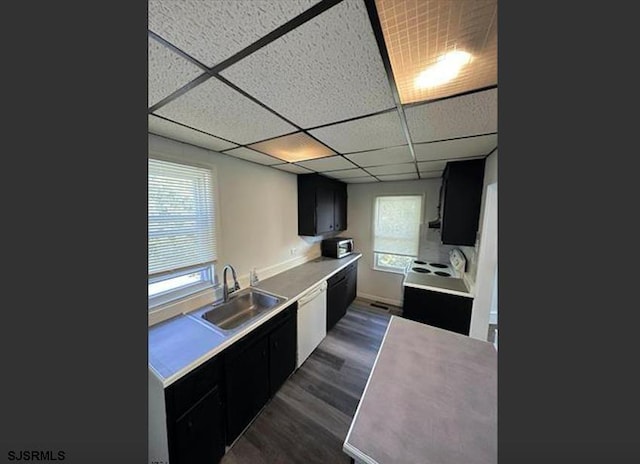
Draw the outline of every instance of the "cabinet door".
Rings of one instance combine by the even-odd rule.
[[[342,184],[336,184],[334,195],[334,231],[342,231],[347,229],[347,196],[346,185]]]
[[[357,291],[357,263],[354,263],[349,266],[347,273],[347,287],[346,308],[353,302],[356,297]]]
[[[347,300],[347,279],[345,274],[339,281],[327,288],[327,332],[343,317],[346,312]]]
[[[224,428],[224,417],[222,403],[218,385],[175,422],[170,441],[170,459],[172,464],[218,463],[225,451]]]
[[[241,352],[234,351],[228,353],[225,364],[227,405],[227,444],[231,444],[251,421],[269,399],[268,345],[268,336],[262,336],[243,347]]]
[[[443,244],[474,246],[478,227],[481,203],[484,169],[484,159],[452,162],[447,163],[443,177],[442,192],[442,211],[441,238]]]
[[[316,233],[320,234],[334,231],[334,192],[330,185],[318,185],[316,192]]]
[[[469,335],[470,322],[473,299],[461,296],[409,287],[404,287],[403,317],[419,322],[447,330],[465,335]]]
[[[296,353],[297,341],[296,337],[297,327],[295,313],[269,335],[270,379],[270,396],[273,396],[294,370],[296,363]]]

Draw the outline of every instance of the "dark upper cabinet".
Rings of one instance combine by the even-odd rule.
[[[298,234],[304,236],[315,236],[327,233],[347,230],[347,187],[345,183],[316,174],[297,175],[298,187]]]
[[[476,236],[478,228],[484,177],[484,159],[449,162],[444,169],[440,200],[441,226],[441,239],[443,244],[474,246],[476,241]]]
[[[225,421],[224,406],[222,394],[222,364],[219,357],[214,357],[165,389],[168,442],[170,460],[172,464],[186,464],[200,462],[217,463],[225,453]]]

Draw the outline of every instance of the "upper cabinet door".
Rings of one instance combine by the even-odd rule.
[[[347,197],[346,184],[337,184],[334,193],[334,231],[342,231],[347,229]]]
[[[334,191],[332,187],[328,185],[321,185],[317,187],[316,196],[316,234],[320,234],[335,231],[334,220]]]

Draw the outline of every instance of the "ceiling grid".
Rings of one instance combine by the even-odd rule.
[[[149,53],[150,65],[149,132],[206,148],[253,163],[297,174],[314,172],[353,183],[404,180],[439,177],[447,161],[485,157],[497,148],[497,77],[480,82],[469,72],[463,73],[467,87],[454,83],[445,87],[454,91],[428,92],[413,100],[405,98],[406,77],[398,71],[398,58],[403,63],[424,62],[424,58],[456,46],[456,37],[475,38],[479,48],[486,48],[485,60],[473,63],[487,67],[496,41],[496,0],[460,0],[455,8],[446,0],[284,0],[276,6],[268,0],[187,0],[179,5],[169,0],[149,0]],[[210,34],[223,19],[225,31]]]

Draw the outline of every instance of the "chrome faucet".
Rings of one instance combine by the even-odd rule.
[[[235,291],[240,289],[240,286],[237,280],[236,270],[230,264],[226,264],[223,269],[223,302],[227,302],[229,298],[229,294]],[[227,272],[230,268],[234,282],[233,288],[230,291],[227,283]]]

